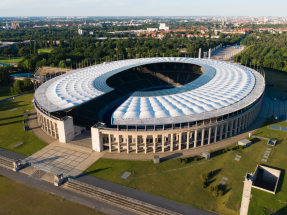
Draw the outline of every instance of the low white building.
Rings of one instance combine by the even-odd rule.
[[[169,26],[168,28],[165,23],[160,23],[159,30],[169,30]]]
[[[82,29],[78,29],[78,34],[80,35],[84,35],[84,31]]]
[[[92,31],[89,32],[90,35],[94,35],[94,32]]]

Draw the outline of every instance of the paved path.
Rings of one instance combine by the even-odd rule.
[[[49,144],[50,144],[56,141],[57,140],[53,138],[47,134],[42,130],[38,124],[37,119],[37,115],[35,107],[30,113],[28,120],[28,124],[31,131],[40,139]]]
[[[34,166],[45,171],[50,172],[57,174],[61,174],[65,173],[71,176],[76,176],[80,174],[91,165],[96,161],[103,155],[107,152],[97,152],[89,150],[83,150],[83,147],[79,148],[66,144],[58,142],[60,141],[55,141],[39,151],[28,157],[24,159],[24,162],[28,162],[31,163],[31,166]]]
[[[56,187],[51,183],[31,177],[29,175],[19,172],[13,172],[13,171],[0,166],[0,174],[7,177],[12,179],[26,184],[40,189],[42,190],[69,200],[86,206],[103,212],[108,214],[115,215],[135,215],[135,213],[126,210],[116,206],[112,205],[100,200],[92,198],[86,196],[60,187]]]
[[[244,184],[242,199],[240,211],[240,215],[247,215],[248,213],[249,206],[250,200],[251,191],[252,185],[252,181],[250,180],[245,179]]]

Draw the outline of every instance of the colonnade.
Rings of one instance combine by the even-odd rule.
[[[92,127],[92,129],[99,129],[100,135],[96,136],[100,138],[98,144],[100,144],[102,150],[108,150],[109,152],[128,153],[151,153],[171,151],[194,148],[214,143],[238,134],[249,126],[255,119],[261,107],[261,103],[252,109],[244,114],[224,121],[216,122],[212,124],[204,125],[200,127],[187,129],[181,129],[157,131],[118,131],[101,129]]]
[[[56,139],[59,138],[58,126],[57,125],[57,120],[55,120],[50,117],[43,114],[39,111],[37,111],[37,113],[38,125],[41,126],[41,129],[50,136]]]

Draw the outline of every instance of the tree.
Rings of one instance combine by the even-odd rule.
[[[23,90],[28,91],[33,89],[33,83],[32,83],[30,78],[24,78],[23,83]]]
[[[63,68],[67,67],[66,66],[66,64],[65,60],[61,60],[59,63],[58,67]]]
[[[22,80],[16,80],[13,85],[14,86],[9,89],[11,89],[11,93],[15,94],[19,94],[23,92],[23,88],[24,84]]]
[[[5,48],[3,53],[6,55],[8,55],[12,54],[12,48],[10,47],[6,48]]]

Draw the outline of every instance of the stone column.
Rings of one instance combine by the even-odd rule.
[[[225,140],[228,136],[228,131],[229,123],[226,123],[225,126]]]
[[[241,129],[242,121],[242,117],[243,117],[242,115],[239,119],[238,129],[238,133],[240,133]]]
[[[235,128],[234,135],[238,134],[237,133],[238,125],[238,118],[236,118],[235,123]]]
[[[153,152],[156,153],[156,139],[157,135],[153,135]]]
[[[202,133],[201,142],[201,146],[205,145],[204,144],[204,139],[205,133],[205,129],[202,129]]]
[[[127,147],[126,145],[127,149],[127,153],[129,153],[129,149],[130,139],[128,134],[127,139]]]
[[[111,139],[111,134],[108,134],[109,142],[109,152],[112,152]]]
[[[120,135],[116,135],[118,136],[118,153],[122,152],[120,150],[120,141],[121,143],[120,139]]]
[[[230,123],[230,136],[234,135],[233,134],[233,125],[235,121],[236,120],[232,120]]]
[[[181,150],[182,138],[182,132],[179,133],[179,138],[178,142],[179,146],[178,149]]]
[[[173,139],[174,141],[173,133],[171,134],[170,143],[170,151],[173,151]]]
[[[223,130],[223,124],[221,124],[220,131],[220,135],[219,140],[221,141],[222,140]]]
[[[214,142],[218,141],[217,140],[217,126],[215,126],[214,131]]]
[[[144,149],[145,147],[144,151],[145,149],[145,153],[147,153],[147,140],[146,142],[147,136],[145,135],[143,135]]]
[[[103,151],[103,140],[102,133],[101,133],[99,128],[97,128],[91,127],[91,131],[92,145],[92,149],[95,151],[99,152]]]
[[[188,131],[187,134],[186,145],[186,149],[189,149],[189,141],[190,131]]]
[[[165,137],[162,133],[162,152],[164,152],[165,148],[164,150],[165,144]]]
[[[136,153],[138,153],[138,135],[136,135],[136,140],[135,145],[136,149]]]
[[[201,48],[199,48],[199,51],[198,58],[201,59]]]
[[[208,59],[211,59],[211,49],[209,49],[209,55]]]
[[[210,144],[211,134],[211,127],[209,128],[208,139],[208,144]]]
[[[197,146],[197,130],[195,130],[194,137],[194,148],[198,147]]]

